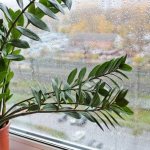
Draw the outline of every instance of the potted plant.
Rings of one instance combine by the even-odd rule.
[[[109,129],[109,124],[113,126],[118,123],[113,114],[118,116],[123,119],[122,114],[133,114],[132,110],[128,106],[128,102],[126,99],[127,89],[123,89],[113,77],[115,77],[122,81],[122,78],[128,78],[124,71],[131,71],[132,69],[126,62],[126,56],[118,57],[120,58],[113,59],[102,64],[99,64],[86,74],[87,68],[82,68],[79,72],[77,68],[72,71],[69,75],[66,83],[63,82],[56,78],[52,80],[51,87],[52,85],[52,91],[45,92],[41,90],[32,89],[33,96],[25,100],[17,102],[8,109],[7,102],[12,100],[13,96],[10,89],[10,84],[15,73],[12,71],[10,66],[12,62],[17,61],[23,61],[25,58],[21,54],[21,49],[25,49],[30,47],[29,43],[21,39],[22,35],[27,37],[33,40],[40,41],[40,37],[34,32],[27,28],[29,24],[31,24],[36,27],[46,31],[50,31],[46,23],[41,19],[46,15],[54,19],[57,19],[56,14],[59,12],[64,13],[64,6],[66,6],[70,9],[72,4],[71,0],[29,0],[27,5],[25,5],[23,0],[16,0],[20,9],[16,10],[9,8],[2,3],[0,3],[0,8],[3,13],[3,17],[0,21],[0,150],[9,150],[9,140],[8,136],[9,126],[9,121],[14,118],[21,116],[29,115],[37,113],[64,113],[74,118],[79,119],[83,116],[92,122],[95,123],[103,130],[102,123]],[[107,83],[108,80],[112,82]]]

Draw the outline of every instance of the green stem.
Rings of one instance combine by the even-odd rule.
[[[10,108],[4,115],[5,116],[12,110],[14,110],[12,109],[19,105],[25,102],[27,102],[33,99],[35,97],[31,97],[31,98],[24,100],[18,103],[17,103]],[[75,84],[69,89],[59,91],[62,92],[74,90],[79,90],[74,88],[78,86],[79,86],[78,83]],[[90,79],[89,81],[91,81],[97,79],[97,77],[94,77]],[[55,94],[53,93],[55,92],[51,92],[47,93],[44,94],[48,95]],[[88,82],[88,79],[84,80],[82,83],[84,84],[87,80]],[[110,73],[107,73],[102,76],[105,76],[109,74]],[[102,77],[101,75],[100,77]]]
[[[30,115],[35,114],[41,113],[39,114],[48,113],[60,113],[75,112],[91,112],[100,111],[101,109],[102,108],[97,108],[99,109],[95,108],[90,110],[82,109],[69,109],[63,110],[49,111],[40,111],[26,112],[14,115],[10,116],[6,116],[6,117],[0,120],[0,125],[4,123],[4,122],[8,122],[7,121],[12,119],[15,118],[22,116]]]
[[[7,33],[3,43],[1,47],[0,51],[2,51],[7,42],[7,40],[12,30],[15,26],[17,22],[23,14],[28,8],[32,3],[34,3],[35,0],[31,1],[30,2],[22,11],[14,21],[11,26]],[[6,101],[4,98],[2,101],[2,116],[5,114],[6,110]],[[4,85],[2,89],[2,93],[5,93],[6,89],[7,90],[5,86],[7,76],[6,76],[3,82],[3,86]],[[9,60],[7,67],[7,72],[8,70],[10,65],[10,61]],[[13,53],[14,48],[12,51]]]
[[[23,14],[28,8],[32,3],[34,3],[35,0],[31,1],[30,2],[22,11],[14,21],[11,26],[7,33],[4,41],[1,47],[0,51],[2,51],[4,47],[7,42],[7,40],[12,30],[17,22]]]

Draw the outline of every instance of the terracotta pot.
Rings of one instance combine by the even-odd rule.
[[[0,150],[9,150],[9,122],[7,125],[0,129]]]

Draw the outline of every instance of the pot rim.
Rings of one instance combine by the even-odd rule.
[[[5,129],[9,128],[10,125],[9,120],[6,125],[4,127],[0,128],[0,132],[4,131]]]

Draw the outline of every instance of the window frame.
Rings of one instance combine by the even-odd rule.
[[[45,145],[47,147],[48,147],[60,150],[82,150],[80,149],[85,150],[93,150],[96,148],[91,148],[90,146],[90,148],[86,146],[80,145],[76,143],[66,141],[51,137],[45,136],[46,135],[41,135],[27,131],[28,130],[23,130],[18,128],[12,127],[10,127],[10,132],[9,130],[10,136],[14,136],[20,139],[22,142],[23,144],[27,139],[29,143],[34,144]]]

